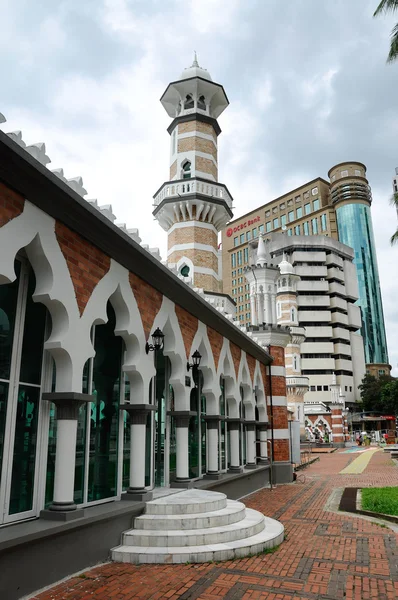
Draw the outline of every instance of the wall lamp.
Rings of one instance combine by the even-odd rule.
[[[197,370],[199,368],[202,356],[197,349],[193,354],[191,358],[192,358],[192,364],[190,364],[188,360],[187,365],[187,371],[189,372],[190,368],[191,370],[192,368],[193,372]]]
[[[153,344],[146,343],[145,350],[147,355],[150,351],[156,351],[160,350],[163,346],[164,338],[165,337],[162,331],[161,331],[158,327],[152,335]]]

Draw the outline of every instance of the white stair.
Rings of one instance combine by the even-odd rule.
[[[284,527],[277,520],[271,519],[252,509],[246,509],[243,503],[226,499],[224,494],[200,490],[187,490],[146,503],[146,513],[134,519],[134,528],[123,533],[121,546],[112,549],[112,560],[136,564],[149,563],[168,563],[203,562],[228,560],[258,553],[268,548],[272,548],[280,544],[284,538]]]

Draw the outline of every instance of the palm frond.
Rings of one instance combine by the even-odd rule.
[[[398,228],[396,231],[390,239],[391,246],[392,245],[393,245],[398,242]]]
[[[391,42],[389,54],[387,60],[388,64],[392,62],[398,58],[398,24],[396,24],[393,29],[391,35]]]
[[[392,13],[398,10],[398,0],[381,0],[381,1],[375,12],[373,16],[377,16],[383,13],[392,12]]]
[[[390,204],[393,206],[397,207],[398,210],[398,192],[392,195],[390,199]]]

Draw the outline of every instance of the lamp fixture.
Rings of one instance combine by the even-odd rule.
[[[163,347],[164,339],[164,334],[158,327],[152,335],[153,344],[146,343],[145,350],[147,355],[150,351],[155,351],[155,352],[159,350]]]
[[[190,369],[194,370],[193,371],[198,369],[199,368],[202,356],[197,349],[193,354],[191,358],[192,358],[192,364],[190,364],[188,360],[187,365],[187,371],[189,372]]]

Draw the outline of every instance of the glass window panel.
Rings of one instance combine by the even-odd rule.
[[[321,217],[321,230],[323,231],[327,231],[327,218],[326,214],[322,214]]]
[[[312,204],[308,203],[304,205],[304,211],[306,215],[310,214],[311,212],[311,205]]]
[[[286,225],[287,219],[286,215],[281,215],[281,225],[282,227]]]
[[[303,229],[304,235],[310,235],[309,227],[309,223],[308,221],[303,223]]]
[[[301,231],[300,233],[300,225],[296,225],[298,226],[295,226],[295,235],[300,235]]]
[[[266,232],[270,232],[271,230],[271,223],[270,221],[266,223]]]
[[[258,229],[259,229],[259,233],[262,233],[263,235],[264,231],[264,226],[265,225],[261,224]]]
[[[234,246],[238,246],[239,244],[239,238],[238,236],[234,238]]]
[[[243,244],[245,241],[245,234],[241,234],[240,237],[240,244]]]
[[[274,219],[273,220],[273,227],[274,229],[279,227],[279,220],[280,219],[276,218]]]
[[[298,207],[296,210],[296,214],[297,218],[302,218],[303,214],[302,207]]]
[[[8,383],[0,382],[0,474],[1,472],[2,458],[3,454],[4,442],[6,419],[7,408],[8,394],[9,387]]]
[[[56,447],[56,426],[57,425],[55,404],[49,402],[49,418],[48,441],[47,463],[45,493],[45,509],[52,503],[54,486],[55,465]]]
[[[246,241],[250,241],[251,239],[251,231],[247,231],[246,234]]]
[[[247,263],[248,261],[249,252],[249,248],[244,248],[244,263]]]
[[[40,388],[20,385],[18,392],[15,429],[14,448],[11,485],[9,514],[14,514],[31,510],[33,506],[33,500],[37,435],[38,418],[39,408]]]
[[[74,501],[77,505],[83,503],[84,499],[84,483],[85,475],[86,453],[86,442],[87,420],[87,411],[89,410],[91,415],[91,408],[94,403],[85,403],[79,407],[79,411],[77,427],[76,452],[75,472],[74,493]]]
[[[320,207],[320,203],[319,199],[317,199],[313,201],[313,210],[315,211],[319,209]]]
[[[40,384],[41,378],[41,373],[46,313],[46,309],[43,304],[33,302],[32,296],[36,286],[36,280],[32,269],[29,269],[29,281],[28,285],[23,340],[20,373],[20,381],[26,383]]]
[[[236,253],[232,253],[231,256],[231,267],[234,268],[236,267]]]
[[[17,301],[19,280],[20,270],[21,266],[19,261],[16,261],[14,266],[17,276],[16,280],[9,284],[0,285],[0,378],[5,379],[9,379],[10,373],[11,358]]]
[[[294,221],[295,217],[294,215],[294,211],[289,211],[288,214],[288,218],[289,222],[290,222]]]
[[[253,234],[253,238],[256,238],[258,234],[257,228],[253,228],[252,233]]]
[[[319,234],[318,233],[318,227],[317,218],[315,218],[311,220],[312,225],[312,229],[313,235]]]
[[[287,235],[290,236],[294,235],[293,234],[293,232],[292,228],[289,228],[287,231]]]

